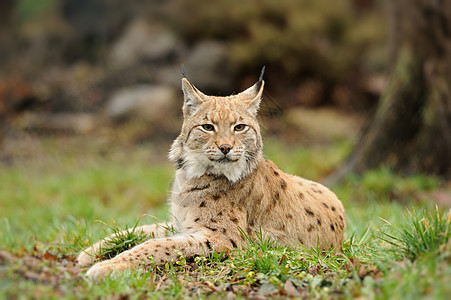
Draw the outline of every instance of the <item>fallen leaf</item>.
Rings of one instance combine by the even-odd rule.
[[[320,273],[320,267],[317,265],[312,265],[308,267],[308,273],[315,275],[319,273]]]
[[[210,281],[206,281],[204,282],[212,292],[214,292],[218,291],[217,287],[211,282]]]
[[[43,259],[48,260],[52,260],[52,261],[56,260],[57,256],[48,252],[46,252],[42,257]]]
[[[294,297],[300,297],[301,295],[299,291],[298,291],[290,280],[287,280],[284,285],[284,289],[289,296]]]
[[[318,262],[321,266],[322,267],[326,270],[328,270],[329,269],[327,265],[325,264],[324,263],[320,258],[318,258]]]
[[[373,265],[368,266],[364,265],[361,265],[359,269],[359,273],[358,274],[360,278],[364,278],[365,276],[372,275],[376,275],[379,271],[377,267]]]
[[[280,264],[281,262],[281,264],[285,262],[287,259],[287,255],[285,254],[283,254],[279,261]]]

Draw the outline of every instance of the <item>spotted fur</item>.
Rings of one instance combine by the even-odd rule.
[[[151,234],[153,238],[109,260],[99,262],[90,268],[87,274],[92,277],[102,277],[113,272],[150,266],[152,261],[159,264],[178,259],[175,248],[186,257],[190,257],[215,251],[219,252],[238,247],[244,243],[243,231],[250,236],[261,230],[265,236],[287,245],[302,245],[321,249],[340,248],[346,226],[343,206],[334,194],[327,188],[317,183],[292,175],[286,174],[270,161],[265,159],[262,152],[263,145],[258,122],[256,117],[265,83],[261,80],[240,94],[224,97],[205,96],[184,78],[181,83],[184,94],[184,120],[180,134],[171,147],[169,158],[176,164],[176,173],[171,195],[173,225],[179,233],[169,237],[161,225],[147,225],[139,228],[146,233]],[[101,241],[79,255],[78,262],[82,265],[89,265],[93,263],[94,255],[105,241]]]

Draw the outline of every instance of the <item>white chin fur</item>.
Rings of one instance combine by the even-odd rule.
[[[238,160],[234,162],[221,163],[219,162],[211,161],[206,157],[204,153],[199,153],[191,151],[186,148],[184,160],[185,162],[184,168],[186,172],[186,176],[189,178],[197,178],[205,174],[224,175],[229,181],[235,182],[239,180],[248,173],[249,166],[247,166],[245,157],[243,156]]]

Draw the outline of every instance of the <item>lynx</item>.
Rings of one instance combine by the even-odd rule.
[[[170,236],[164,224],[145,225],[137,229],[154,237],[147,241],[108,260],[95,263],[88,271],[86,275],[95,278],[128,269],[146,268],[153,263],[162,264],[179,258],[180,252],[185,258],[228,250],[242,246],[246,235],[252,238],[257,232],[282,244],[295,246],[300,244],[321,249],[340,249],[346,225],[343,206],[334,193],[322,185],[281,171],[273,162],[264,158],[262,151],[263,145],[257,115],[264,87],[263,70],[259,82],[239,94],[224,97],[208,96],[201,92],[184,77],[181,82],[184,97],[182,130],[170,149],[169,158],[176,166],[175,178],[170,198],[173,218],[172,226],[177,229],[177,234]],[[80,265],[87,266],[93,263],[97,252],[107,240],[106,239],[81,252],[77,259]]]

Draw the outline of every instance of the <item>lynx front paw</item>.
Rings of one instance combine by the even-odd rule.
[[[117,274],[122,272],[129,267],[128,264],[124,263],[117,263],[110,261],[112,260],[108,260],[106,261],[100,262],[91,267],[86,274],[89,277],[93,279],[97,279],[104,278],[109,275],[112,275]]]
[[[84,267],[92,265],[96,260],[96,255],[92,253],[91,248],[88,248],[80,253],[77,258],[77,262],[80,266]]]

